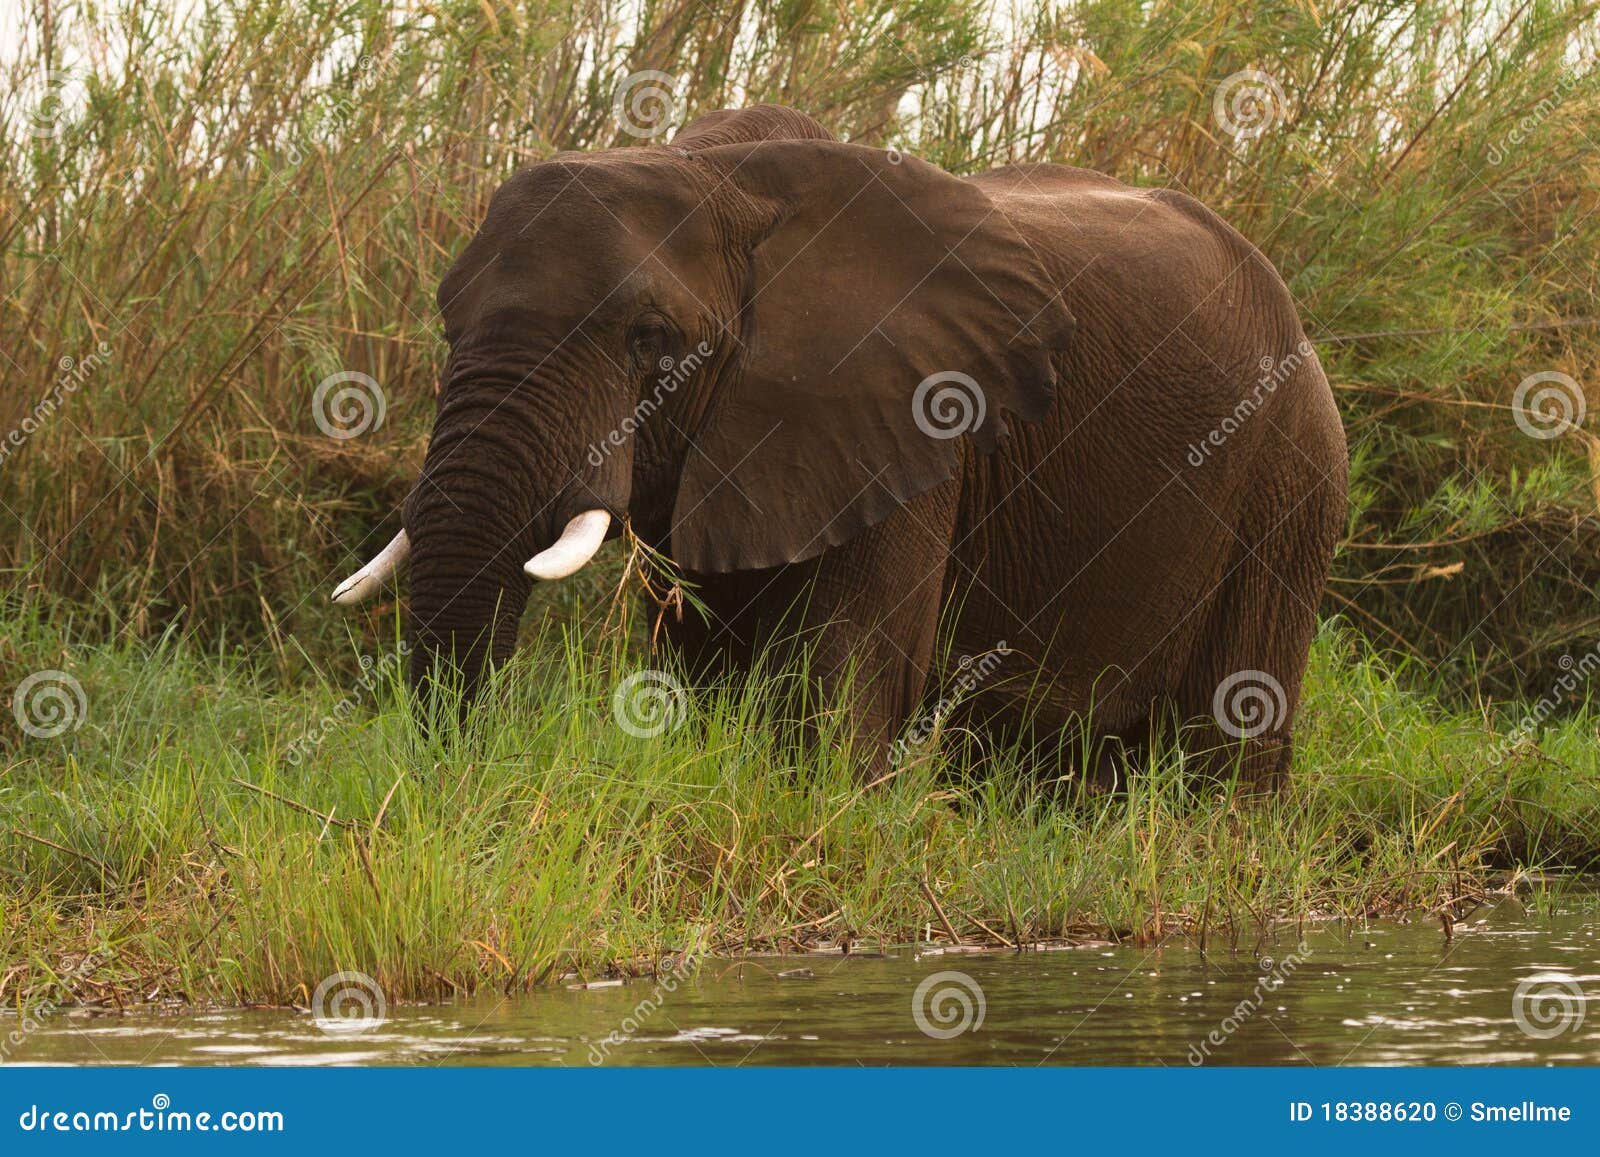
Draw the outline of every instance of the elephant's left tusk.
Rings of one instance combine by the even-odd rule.
[[[333,592],[332,598],[335,603],[346,606],[356,605],[375,595],[395,574],[410,554],[410,544],[406,530],[402,529],[380,553],[353,575],[342,582]]]
[[[524,571],[533,578],[544,580],[556,580],[570,576],[589,562],[605,539],[611,516],[608,511],[597,509],[582,512],[570,520],[556,543],[533,557],[524,566]]]

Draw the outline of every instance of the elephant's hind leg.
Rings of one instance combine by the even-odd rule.
[[[1317,610],[1345,507],[1344,478],[1317,478],[1259,494],[1258,515],[1250,525],[1232,531],[1238,543],[1234,562],[1218,586],[1208,629],[1204,632],[1178,697],[1179,717],[1191,721],[1183,732],[1182,745],[1202,781],[1233,779],[1252,790],[1273,791],[1283,786],[1292,760],[1293,728],[1317,618]]]

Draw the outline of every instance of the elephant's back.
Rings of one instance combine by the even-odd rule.
[[[1293,320],[1293,308],[1278,272],[1251,243],[1197,199],[1170,190],[1135,188],[1096,171],[1042,163],[1006,166],[967,179],[983,190],[1026,240],[1074,313],[1093,313],[1101,302],[1118,315],[1158,324],[1162,318],[1197,318],[1201,324],[1226,325],[1230,318],[1245,310],[1277,332],[1280,315]]]
[[[722,109],[703,114],[674,137],[670,147],[679,150],[712,148],[717,146],[775,140],[836,140],[824,126],[809,116],[796,110],[773,104],[760,104],[740,109]]]
[[[1059,375],[1055,403],[1038,422],[1013,422],[1011,439],[993,455],[975,457],[964,495],[958,573],[982,578],[963,622],[974,644],[988,635],[1052,656],[1078,670],[1123,669],[1128,682],[1061,683],[1065,704],[1080,711],[1089,696],[1114,720],[1122,704],[1133,710],[1180,668],[1206,621],[1203,606],[1224,580],[1262,510],[1291,509],[1307,489],[1344,472],[1344,443],[1332,397],[1283,281],[1256,249],[1201,204],[1179,194],[1131,188],[1101,174],[1054,165],[1010,166],[973,179],[1022,233],[1079,324],[1054,358]],[[1285,435],[1301,445],[1280,453]],[[1201,453],[1218,430],[1221,444]]]
[[[1075,426],[1087,410],[1126,408],[1153,417],[1169,407],[1182,407],[1178,427],[1208,426],[1221,421],[1257,383],[1263,364],[1305,363],[1297,377],[1304,387],[1264,399],[1270,410],[1300,409],[1324,422],[1333,411],[1331,394],[1310,349],[1289,290],[1271,263],[1256,247],[1197,199],[1170,190],[1134,188],[1098,172],[1053,164],[1009,165],[972,178],[1026,241],[1078,324],[1072,339],[1055,354],[1061,379],[1055,425]]]

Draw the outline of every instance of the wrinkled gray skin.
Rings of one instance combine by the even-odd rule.
[[[685,568],[716,617],[667,624],[667,645],[695,672],[740,670],[763,645],[803,633],[823,693],[855,666],[854,725],[881,772],[895,739],[961,676],[956,659],[992,652],[958,719],[993,736],[1023,735],[1047,750],[1064,736],[1140,744],[1163,718],[1202,721],[1183,735],[1199,766],[1242,753],[1245,777],[1263,787],[1281,779],[1321,589],[1346,508],[1346,444],[1329,388],[1281,280],[1260,253],[1203,206],[1175,192],[1131,189],[1094,172],[1049,165],[1011,166],[961,180],[911,157],[839,143],[803,114],[769,106],[707,115],[667,145],[558,156],[515,174],[494,195],[480,230],[443,279],[438,298],[451,351],[430,449],[403,518],[413,545],[410,593],[416,681],[443,661],[475,688],[487,664],[507,658],[531,583],[520,568],[581,511],[603,507]],[[961,415],[916,394],[930,374],[964,373],[982,393],[984,420],[957,436],[932,436]],[[1213,720],[1218,685],[1244,671],[1264,673],[1283,690],[1256,703],[1222,702],[1231,732]],[[955,642],[941,667],[934,634],[946,606]],[[662,389],[664,359],[695,367],[682,383]]]

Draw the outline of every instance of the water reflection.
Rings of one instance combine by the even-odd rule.
[[[788,1064],[1503,1064],[1600,1063],[1600,946],[1590,897],[1575,910],[1551,918],[1533,917],[1511,902],[1477,914],[1447,941],[1438,925],[1417,923],[1287,930],[1249,953],[1209,955],[1180,942],[1147,949],[1102,946],[1043,953],[980,955],[905,951],[877,957],[764,959],[755,963],[709,962],[666,993],[648,982],[420,1007],[390,1007],[388,1021],[363,1035],[325,1034],[304,1014],[240,1011],[178,1017],[56,1015],[11,1053],[20,1063],[213,1064],[691,1065]]]

